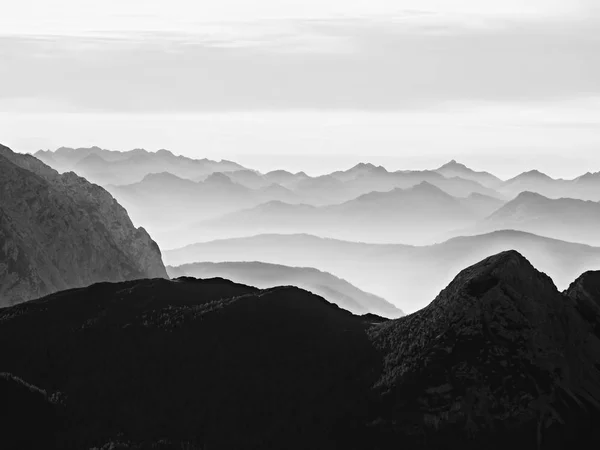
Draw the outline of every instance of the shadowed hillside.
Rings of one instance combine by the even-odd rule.
[[[397,449],[399,442],[408,449],[477,448],[560,449],[567,445],[600,444],[594,425],[600,417],[600,340],[571,298],[558,292],[551,279],[536,270],[519,253],[512,251],[498,254],[462,271],[430,305],[410,316],[388,321],[371,316],[355,316],[305,291],[291,287],[261,290],[220,279],[157,279],[101,284],[59,293],[0,311],[0,340],[4,343],[0,369],[27,380],[49,393],[60,392],[63,402],[53,437],[44,448],[86,448],[120,442],[127,448],[170,448]]]

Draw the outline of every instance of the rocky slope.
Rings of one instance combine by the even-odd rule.
[[[135,228],[125,211],[107,191],[70,172],[61,175],[32,156],[14,153],[8,147],[0,146],[0,273],[0,307],[32,299],[63,289],[85,286],[100,281],[118,281],[147,277],[167,277],[159,248],[143,228]]]
[[[587,319],[592,324],[597,335],[600,336],[600,271],[590,271],[585,273],[570,285],[565,294],[574,301],[577,308],[581,315]]]
[[[376,425],[382,432],[377,436],[394,436],[417,443],[427,437],[429,446],[437,447],[460,435],[467,448],[480,448],[487,441],[494,443],[493,447],[544,448],[563,448],[578,441],[600,416],[600,340],[592,331],[591,323],[579,313],[574,302],[558,292],[550,278],[534,269],[528,261],[515,251],[507,251],[489,258],[461,272],[445,290],[427,307],[410,316],[386,323],[373,331],[374,341],[386,355],[383,373],[379,383],[387,410]]]
[[[301,289],[290,287],[261,290],[220,279],[145,280],[100,284],[59,293],[0,311],[0,340],[3,344],[0,372],[8,372],[44,390],[50,399],[60,399],[61,409],[54,435],[45,448],[113,448],[118,440],[122,448],[259,449],[271,448],[418,449],[524,449],[597,448],[600,436],[594,425],[600,418],[600,339],[571,296],[559,293],[551,279],[534,269],[519,253],[511,251],[492,256],[461,272],[429,306],[410,316],[388,321],[372,316],[355,316]],[[595,303],[599,301],[586,276],[569,291],[577,293],[580,285]]]

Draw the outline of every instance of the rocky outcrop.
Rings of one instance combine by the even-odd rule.
[[[448,438],[462,437],[467,448],[513,445],[517,441],[527,448],[559,448],[577,437],[577,427],[584,425],[592,427],[600,409],[600,341],[573,302],[559,293],[551,279],[538,271],[516,251],[509,251],[491,257],[461,272],[445,290],[427,307],[410,316],[386,323],[373,331],[375,343],[385,354],[384,370],[378,385],[388,411],[376,422],[378,428],[416,444],[424,438],[436,449]]]
[[[83,286],[102,281],[118,281],[148,277],[167,277],[158,246],[143,228],[135,228],[126,212],[108,192],[71,172],[61,175],[32,156],[14,153],[8,147],[0,146],[0,307],[39,297],[60,290]]]
[[[592,324],[596,334],[600,337],[600,271],[590,271],[585,273],[572,283],[564,293],[575,302],[576,307],[582,316]]]

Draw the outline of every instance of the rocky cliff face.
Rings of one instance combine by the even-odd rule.
[[[135,228],[126,212],[108,192],[71,172],[61,175],[32,156],[14,153],[8,148],[0,145],[0,306],[5,306],[39,297],[59,290],[84,286],[101,281],[118,281],[148,277],[167,277],[158,246],[143,228]]]

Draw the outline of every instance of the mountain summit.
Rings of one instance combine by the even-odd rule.
[[[451,161],[443,165],[434,171],[448,178],[457,177],[478,182],[478,183],[489,188],[493,188],[501,184],[502,180],[487,172],[477,172],[467,167],[466,165],[459,163],[455,160],[451,160]]]

